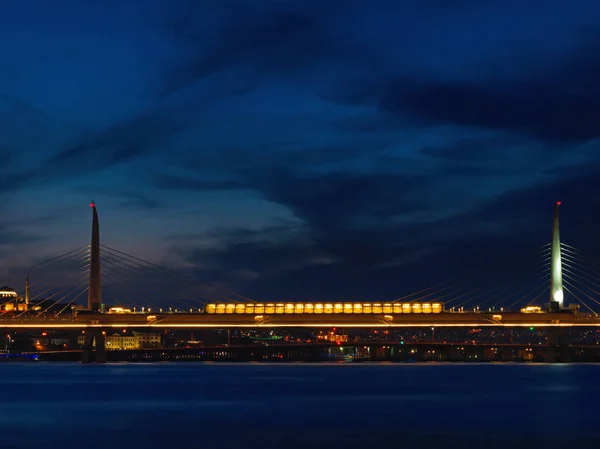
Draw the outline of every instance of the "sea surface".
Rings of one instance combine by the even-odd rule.
[[[0,449],[35,448],[161,449],[212,448],[242,449],[255,448],[445,448],[600,448],[600,365],[476,364],[240,364],[207,363],[121,364],[94,365],[38,363],[0,363]]]

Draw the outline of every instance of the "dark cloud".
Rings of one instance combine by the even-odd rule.
[[[4,172],[9,171],[12,162],[13,156],[12,152],[7,148],[3,147],[0,146],[0,172]]]
[[[536,148],[536,143],[511,136],[495,135],[496,136],[461,138],[455,141],[433,146],[427,146],[419,150],[420,154],[431,157],[435,163],[440,164],[439,169],[446,177],[458,179],[478,178],[482,179],[494,177],[512,177],[531,172],[537,161],[539,152]],[[547,161],[551,160],[554,151],[547,151]]]
[[[80,143],[69,146],[43,161],[39,166],[29,166],[23,171],[14,171],[5,175],[8,182],[0,184],[0,191],[15,191],[30,185],[52,183],[67,176],[71,179],[79,177],[85,174],[94,173],[135,160],[154,151],[159,146],[165,143],[185,127],[185,120],[174,121],[164,110],[152,110],[109,127],[103,131],[80,139]],[[90,193],[98,189],[89,189]]]
[[[435,12],[453,12],[465,8],[471,10],[488,5],[494,1],[490,0],[457,0],[450,3],[444,0],[429,0],[425,2],[419,1],[413,2],[415,7]]]
[[[381,106],[383,111],[409,113],[440,122],[483,127],[528,134],[543,140],[561,142],[586,140],[596,138],[600,135],[597,125],[600,119],[600,65],[600,40],[591,43],[587,43],[567,60],[533,74],[526,75],[516,82],[502,82],[486,80],[480,82],[466,81],[446,81],[425,83],[407,91],[403,89],[396,93],[392,85],[383,96]]]
[[[292,225],[288,227],[270,227],[258,230],[238,229],[217,229],[210,232],[207,236],[219,242],[218,246],[200,251],[193,251],[189,256],[205,269],[215,270],[212,274],[224,281],[232,272],[234,277],[239,276],[253,280],[265,277],[269,277],[274,273],[298,269],[308,265],[316,264],[320,265],[331,263],[331,257],[322,251],[315,248],[305,231]]]
[[[168,116],[158,111],[149,111],[145,113],[126,121],[115,125],[99,133],[83,139],[81,143],[69,147],[52,156],[47,162],[47,168],[69,171],[74,170],[80,173],[99,170],[131,160],[151,150],[179,131],[183,125],[171,122]]]
[[[116,191],[113,193],[104,192],[104,195],[110,198],[118,201],[118,207],[131,210],[149,210],[151,211],[165,207],[161,200],[130,191]]]
[[[486,293],[482,299],[504,292],[504,297],[526,288],[536,292],[545,285],[545,272],[541,264],[540,248],[550,240],[553,205],[557,197],[563,200],[563,240],[579,247],[600,247],[594,228],[600,216],[593,211],[599,210],[597,200],[590,201],[590,194],[600,192],[600,165],[583,177],[565,177],[540,185],[510,192],[481,206],[455,216],[422,224],[391,224],[354,229],[351,225],[353,214],[339,207],[340,196],[320,195],[318,186],[310,191],[311,180],[298,189],[304,194],[277,195],[279,201],[296,211],[308,224],[300,232],[291,224],[289,228],[267,229],[259,232],[239,231],[213,234],[221,244],[210,250],[204,249],[187,253],[190,261],[198,264],[202,273],[214,276],[234,289],[240,288],[258,299],[315,299],[319,298],[361,300],[366,298],[389,299],[445,281],[461,283],[461,290],[472,295]],[[377,209],[380,197],[374,194],[371,205],[361,204],[359,216],[371,208]],[[522,292],[526,297],[525,303],[532,299],[533,291],[529,296]],[[349,189],[347,198],[352,198],[355,192]]]
[[[185,190],[200,191],[223,190],[228,190],[243,189],[248,187],[245,183],[234,181],[209,181],[173,176],[165,176],[156,176],[152,184],[159,188],[169,190]]]
[[[23,244],[27,244],[37,242],[43,240],[40,236],[29,233],[26,233],[13,226],[5,224],[0,223],[0,247],[5,246],[18,246]]]
[[[19,147],[14,149],[22,149],[22,145],[27,141],[41,141],[44,135],[48,130],[48,120],[44,113],[38,108],[26,101],[12,95],[2,94],[0,91],[0,132],[2,145],[7,145],[5,140],[9,136],[20,135],[24,133],[27,137],[26,141],[19,142],[17,139],[12,139],[16,142],[20,143]]]
[[[176,248],[165,259],[182,254],[208,282],[269,299],[386,299],[445,280],[467,279],[471,288],[485,278],[513,286],[538,280],[536,250],[549,239],[549,219],[555,199],[564,200],[564,239],[578,245],[600,248],[595,231],[599,171],[594,143],[600,118],[597,80],[600,74],[598,35],[579,32],[578,25],[599,19],[584,9],[595,6],[590,0],[575,0],[570,7],[555,11],[537,0],[513,7],[497,0],[482,1],[284,0],[143,2],[125,9],[93,8],[76,1],[51,22],[33,11],[38,26],[24,27],[7,14],[0,17],[6,64],[24,75],[4,80],[13,97],[0,97],[0,201],[32,228],[44,226],[64,236],[68,218],[32,224],[45,216],[26,211],[40,194],[70,207],[85,193],[119,211],[110,218],[132,221],[151,218],[141,235],[132,235],[131,226],[111,226],[112,239],[159,256],[169,244]],[[206,200],[211,222],[235,223],[238,228],[203,232],[196,204]],[[25,225],[2,221],[2,240],[16,242],[27,237]],[[35,35],[31,40],[18,38],[24,28]],[[126,111],[143,111],[125,120]],[[98,39],[98,30],[112,30]]]
[[[187,43],[193,56],[187,58],[170,72],[166,78],[162,94],[166,95],[218,72],[236,69],[239,78],[254,78],[258,72],[262,79],[273,79],[283,76],[305,81],[313,78],[320,68],[344,61],[356,67],[365,67],[373,60],[375,49],[357,41],[350,32],[340,33],[339,25],[348,26],[339,19],[348,17],[346,12],[355,9],[359,2],[335,1],[323,2],[310,0],[281,2],[276,1],[256,2],[238,2],[236,6],[225,9],[217,7],[211,9],[210,13],[212,20],[208,27],[189,18],[206,10],[198,4],[191,4],[186,12],[187,18],[179,16],[177,20],[169,22],[169,31],[176,38]]]
[[[128,209],[136,209],[153,210],[158,208],[162,205],[158,200],[146,197],[147,196],[131,194],[129,195],[119,203],[120,207]]]
[[[392,146],[392,142],[381,138],[367,139],[354,139],[330,145],[316,146],[295,146],[289,149],[270,154],[268,158],[269,162],[274,165],[285,165],[289,167],[317,167],[329,164],[338,164],[358,159],[371,158],[376,158]]]
[[[43,114],[36,108],[30,104],[12,96],[0,94],[0,193],[15,191],[28,182],[34,175],[30,165],[24,168],[20,166],[19,156],[22,156],[27,143],[42,145],[43,139],[42,135],[47,129],[47,124],[44,120]],[[17,138],[22,135],[27,137]]]
[[[420,198],[431,193],[428,177],[417,174],[366,174],[334,173],[319,175],[298,175],[282,169],[267,172],[250,172],[245,175],[252,178],[252,185],[270,200],[288,206],[300,217],[306,219],[310,224],[318,227],[325,226],[336,229],[351,226],[361,227],[373,222],[389,218],[395,215],[420,210],[425,206]]]
[[[415,233],[407,232],[405,236],[395,230],[380,230],[366,229],[359,233],[340,232],[335,241],[331,236],[317,240],[310,246],[304,246],[301,238],[298,242],[232,241],[214,250],[199,250],[188,254],[189,260],[198,265],[201,275],[215,279],[258,300],[313,300],[317,299],[340,300],[390,300],[414,291],[446,283],[460,283],[463,290],[468,293],[484,288],[491,291],[506,287],[503,283],[510,279],[515,290],[540,279],[538,242],[525,242],[521,239],[502,238],[492,240],[476,235],[471,239],[450,239],[446,242],[437,242],[434,249],[424,247],[426,242],[410,241]],[[505,264],[503,270],[498,270],[498,264]],[[452,292],[457,297],[455,288]]]
[[[174,163],[177,169],[198,171],[196,176],[162,175],[155,175],[151,183],[158,188],[170,190],[224,190],[253,188],[247,179],[259,177],[261,172],[269,177],[273,174],[292,172],[297,173],[353,162],[358,160],[384,158],[385,152],[390,146],[392,142],[378,138],[371,139],[359,138],[349,139],[344,136],[339,143],[324,145],[315,144],[310,146],[289,142],[278,142],[273,144],[241,146],[221,148],[215,151],[206,151],[187,154]],[[397,157],[395,163],[404,167],[410,166],[411,162]],[[221,173],[221,180],[217,177]]]
[[[492,162],[506,159],[510,153],[511,147],[518,143],[523,144],[522,140],[510,137],[498,136],[491,136],[483,138],[462,138],[450,144],[425,147],[420,150],[421,153],[435,158],[453,162],[466,163],[472,162],[481,163]]]

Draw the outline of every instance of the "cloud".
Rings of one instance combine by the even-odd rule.
[[[22,244],[28,244],[34,242],[40,241],[41,237],[34,235],[22,232],[17,229],[10,227],[5,224],[0,224],[0,246],[9,246],[14,247],[18,246]]]
[[[9,171],[12,162],[13,156],[12,152],[9,149],[5,147],[0,147],[0,172],[5,172]]]
[[[271,273],[297,269],[306,265],[331,263],[331,258],[314,247],[309,235],[306,231],[293,224],[274,226],[255,230],[243,229],[214,229],[207,235],[219,243],[214,247],[193,253],[193,257],[205,268],[209,267],[218,269],[223,275],[228,269],[234,272],[255,272],[257,277],[268,277]]]
[[[391,59],[384,58],[390,48],[365,34],[343,41],[357,20],[357,4],[328,16],[299,2],[267,2],[228,12],[215,11],[212,23],[204,29],[190,23],[174,32],[190,51],[166,78],[165,94],[198,84],[211,85],[215,77],[251,79],[250,87],[277,82],[309,88],[310,93],[341,107],[326,118],[332,134],[325,144],[317,134],[311,143],[293,143],[297,137],[271,145],[253,144],[253,137],[237,130],[245,144],[221,146],[211,141],[211,150],[200,149],[184,157],[186,174],[162,174],[153,178],[152,186],[160,189],[200,192],[243,189],[257,192],[262,198],[287,208],[302,224],[302,233],[266,241],[272,227],[257,231],[216,232],[209,237],[221,244],[184,253],[200,272],[229,285],[273,298],[284,293],[307,298],[320,292],[338,297],[373,295],[374,284],[382,298],[458,276],[488,275],[499,267],[520,269],[519,282],[532,273],[527,261],[517,260],[519,251],[533,251],[546,222],[520,201],[515,213],[505,210],[504,200],[539,195],[538,186],[550,190],[567,178],[549,171],[569,142],[595,136],[588,122],[564,122],[564,115],[579,116],[574,104],[594,105],[566,86],[582,73],[595,74],[593,65],[586,66],[575,52],[548,69],[543,63],[527,65],[517,76],[496,78],[492,67],[498,54],[486,54],[486,60],[478,60],[475,53],[469,67],[482,68],[477,76],[458,76],[419,68],[423,61],[401,45]],[[433,137],[440,123],[452,129],[454,136]],[[329,261],[323,264],[309,263],[312,256]],[[412,59],[403,65],[396,62],[408,53]],[[358,107],[352,114],[342,114],[341,109]],[[441,5],[431,5],[432,10],[444,15]],[[261,103],[254,103],[257,117],[261,116]],[[406,24],[407,36],[416,31]]]
[[[538,281],[543,284],[537,252],[550,238],[552,204],[559,198],[569,205],[569,216],[564,218],[564,238],[576,246],[586,243],[578,238],[593,235],[594,215],[585,214],[598,208],[593,203],[585,204],[590,192],[600,191],[600,165],[589,161],[579,169],[548,171],[543,177],[521,185],[513,183],[515,170],[506,160],[514,159],[514,152],[502,153],[503,144],[523,144],[519,137],[491,136],[488,143],[483,139],[463,139],[422,152],[441,163],[434,169],[428,164],[421,173],[412,166],[409,175],[396,171],[402,165],[386,163],[387,172],[313,171],[298,163],[293,171],[265,160],[262,169],[258,166],[236,172],[249,188],[256,190],[266,199],[290,209],[302,224],[299,232],[297,224],[256,231],[215,232],[210,238],[219,243],[209,248],[201,245],[185,253],[197,270],[257,299],[314,299],[320,295],[333,299],[360,300],[365,298],[388,299],[444,281],[463,279],[471,289],[483,287],[491,292],[506,291],[506,295]],[[486,195],[491,174],[504,181],[506,187]],[[463,163],[458,155],[459,148],[472,146]],[[475,151],[481,145],[491,152],[481,156]],[[521,175],[532,176],[521,165]],[[600,247],[600,242],[593,241],[593,247]],[[320,258],[328,263],[316,263]]]
[[[509,136],[496,135],[483,138],[477,137],[467,137],[461,138],[450,144],[424,147],[420,149],[420,153],[439,159],[450,162],[467,163],[487,163],[502,160],[507,158],[509,152],[508,148],[517,144],[522,144],[524,140]]]
[[[420,117],[438,122],[481,127],[526,134],[550,142],[563,142],[587,140],[600,136],[597,124],[600,119],[600,86],[597,81],[600,76],[600,40],[580,46],[566,61],[560,61],[553,67],[545,67],[536,73],[527,74],[520,80],[504,82],[495,80],[469,81],[434,81],[420,83],[409,89],[405,86],[397,93],[392,85],[387,87],[381,102],[382,111],[414,114]]]
[[[327,217],[340,213],[335,204],[339,199],[316,194],[303,196],[287,195],[285,204],[299,212],[307,224],[302,231],[294,234],[294,228],[285,228],[288,238],[277,238],[277,231],[268,229],[255,233],[243,231],[215,235],[221,243],[212,249],[199,248],[188,254],[200,273],[217,278],[234,289],[240,289],[256,299],[271,300],[282,298],[287,300],[327,298],[333,300],[389,299],[446,281],[460,283],[464,292],[487,292],[483,299],[504,292],[504,297],[525,289],[543,287],[545,273],[541,266],[540,247],[550,240],[552,209],[555,198],[564,199],[563,220],[563,240],[579,247],[598,247],[600,243],[594,230],[598,205],[587,202],[586,191],[600,191],[600,165],[584,178],[565,176],[543,184],[510,192],[465,212],[427,223],[372,226],[354,229],[340,217],[332,220]],[[318,203],[320,212],[313,208],[312,203]],[[373,207],[378,208],[375,195]],[[325,263],[317,263],[320,256]],[[529,295],[525,302],[534,299]],[[361,214],[366,212],[362,205]]]
[[[185,58],[169,72],[165,79],[162,94],[167,95],[217,73],[235,70],[238,78],[253,79],[249,87],[253,87],[260,82],[282,78],[290,79],[303,83],[313,79],[316,74],[323,75],[322,67],[331,67],[342,62],[357,68],[366,66],[373,59],[374,49],[352,37],[347,21],[352,11],[356,11],[361,2],[337,1],[321,2],[311,0],[307,1],[287,1],[237,2],[235,7],[223,8],[214,5],[209,11],[197,4],[190,4],[191,10],[184,9],[186,17],[181,16],[168,21],[168,30],[171,36],[188,46],[190,50]],[[189,19],[200,12],[211,17],[211,22],[198,23]]]
[[[44,87],[15,83],[8,87],[29,100],[0,102],[0,150],[3,199],[12,198],[14,213],[30,218],[24,210],[39,194],[58,202],[80,202],[83,189],[104,203],[105,220],[124,220],[109,228],[113,241],[129,245],[133,238],[145,257],[178,256],[165,248],[171,245],[212,282],[269,298],[388,298],[453,277],[474,278],[503,270],[528,279],[527,253],[546,237],[548,208],[558,195],[568,207],[585,207],[574,195],[592,196],[597,188],[596,146],[599,98],[592,82],[598,77],[598,38],[576,35],[573,26],[582,23],[581,0],[564,13],[539,17],[539,2],[508,8],[500,1],[461,1],[450,8],[446,2],[276,0],[204,2],[191,1],[149,6],[134,24],[117,9],[104,18],[103,8],[84,15],[91,31],[114,25],[114,41],[80,42],[65,31],[62,41],[50,39],[42,56],[84,68],[65,85],[65,73],[24,61],[25,73],[46,74]],[[53,222],[52,232],[76,233],[79,226],[66,219]],[[588,230],[583,213],[574,228],[565,225],[565,236]],[[75,23],[65,14],[53,26],[69,31]],[[49,129],[67,129],[60,138],[46,139]],[[29,231],[7,222],[6,235]],[[89,62],[81,66],[72,55],[89,55]],[[168,31],[152,28],[168,20]],[[117,44],[136,51],[114,52]],[[532,29],[531,16],[540,19]],[[31,54],[14,46],[16,53]]]
[[[99,133],[83,139],[80,143],[71,146],[61,151],[48,159],[47,163],[51,169],[84,171],[95,171],[130,161],[150,151],[180,130],[182,125],[172,123],[162,110],[150,110],[131,119],[118,123]]]
[[[156,198],[131,191],[115,189],[111,193],[110,189],[102,189],[102,195],[118,201],[117,206],[124,209],[143,210],[155,210],[165,207],[162,201]],[[89,188],[85,190],[89,190]]]
[[[25,170],[18,171],[14,163],[14,168],[7,164],[6,179],[10,180],[0,186],[0,191],[13,192],[29,186],[56,185],[57,181],[67,179],[72,180],[87,174],[99,172],[135,161],[144,156],[148,156],[162,145],[164,145],[188,124],[183,120],[174,120],[174,116],[169,116],[167,107],[151,110],[111,126],[100,132],[79,139],[79,143],[70,145],[37,164],[29,164]],[[15,152],[7,152],[7,160],[11,160]],[[88,190],[98,192],[97,188]]]
[[[47,128],[48,123],[40,110],[28,103],[12,96],[0,94],[0,194],[11,192],[19,189],[33,177],[33,170],[27,156],[27,145],[38,146],[43,144],[43,135]]]
[[[242,182],[232,181],[208,181],[181,177],[169,175],[162,175],[154,178],[153,185],[158,188],[169,190],[181,190],[202,191],[225,190],[231,190],[248,188],[246,184]]]

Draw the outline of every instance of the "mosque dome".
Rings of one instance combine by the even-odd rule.
[[[0,297],[16,297],[17,295],[16,291],[13,289],[7,286],[2,286],[4,287],[0,287]]]

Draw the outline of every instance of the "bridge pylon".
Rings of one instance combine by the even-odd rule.
[[[100,249],[99,222],[97,210],[94,201],[90,205],[93,211],[90,266],[88,292],[88,309],[92,312],[102,312],[101,287],[100,260]],[[95,342],[95,362],[106,362],[105,340],[105,334],[101,328],[95,327],[89,327],[86,332],[82,356],[82,362],[86,363],[91,361]]]
[[[549,310],[557,310],[564,307],[564,294],[562,278],[562,268],[561,247],[560,234],[559,209],[561,202],[557,201],[555,205],[554,212],[552,232],[551,253],[551,266],[550,289],[550,295]]]
[[[101,298],[100,260],[100,247],[99,224],[97,209],[93,201],[90,205],[93,213],[91,247],[91,252],[88,293],[88,307],[91,312],[100,312],[102,303]]]

